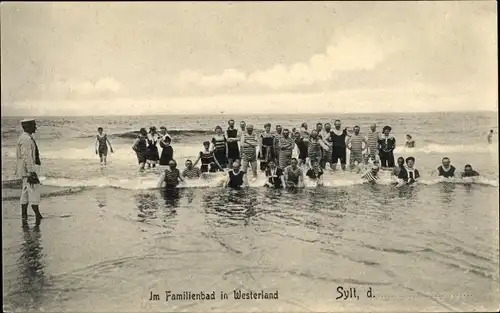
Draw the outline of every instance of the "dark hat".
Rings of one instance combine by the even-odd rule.
[[[393,129],[389,126],[384,126],[383,129],[383,131],[387,130],[391,131]]]

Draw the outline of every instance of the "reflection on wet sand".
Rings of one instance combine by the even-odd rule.
[[[22,308],[26,310],[38,310],[43,303],[44,287],[46,284],[46,279],[44,271],[45,266],[43,250],[41,243],[41,233],[39,224],[30,228],[26,222],[23,222],[22,228],[23,232],[23,242],[20,247],[20,254],[18,260],[19,271],[18,284],[18,290],[12,294],[12,301],[17,308]]]

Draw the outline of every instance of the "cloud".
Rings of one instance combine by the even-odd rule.
[[[346,37],[328,46],[324,53],[313,55],[308,61],[295,63],[290,65],[278,64],[266,69],[247,73],[234,69],[227,69],[216,75],[205,75],[193,70],[186,70],[181,72],[178,79],[178,86],[185,88],[194,86],[211,88],[230,87],[246,84],[256,85],[276,89],[298,86],[308,86],[334,78],[337,72],[357,70],[370,70],[382,62],[391,53],[396,49],[389,44],[378,44],[373,38],[358,35]]]
[[[70,96],[99,96],[109,94],[117,94],[122,88],[120,83],[116,80],[112,78],[107,77],[92,81],[70,80],[59,80],[55,82],[51,85],[51,91],[60,94],[64,94]]]

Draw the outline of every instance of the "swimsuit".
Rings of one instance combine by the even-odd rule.
[[[105,133],[103,136],[97,135],[98,145],[98,152],[100,157],[105,156],[107,156],[108,149],[107,142],[107,138]]]
[[[333,145],[332,146],[332,164],[337,164],[339,159],[341,164],[341,165],[345,165],[347,161],[346,152],[346,146],[345,139],[346,141],[347,132],[345,128],[340,135],[338,135],[333,131],[330,132],[330,137],[332,141]]]
[[[202,173],[211,172],[217,172],[217,167],[214,160],[214,155],[213,151],[206,152],[201,150],[200,155],[200,159],[202,163],[201,168],[202,169],[200,169]],[[210,170],[209,168],[210,165]]]
[[[227,143],[228,153],[227,158],[232,160],[232,161],[236,160],[240,158],[240,154],[239,150],[238,143],[237,141],[233,142],[229,142]],[[227,129],[226,134],[227,132],[227,138],[237,138],[238,134],[238,130],[236,129]]]
[[[455,171],[455,167],[451,165],[450,166],[448,169],[449,170],[445,170],[443,166],[439,166],[438,169],[438,176],[441,176],[445,178],[449,178],[454,177]]]
[[[226,149],[226,143],[227,141],[224,135],[221,136],[216,136],[212,138],[212,142],[214,146],[214,155],[217,160],[219,164],[222,168],[225,168],[227,164],[227,160],[226,155],[227,154]]]
[[[246,172],[241,171],[241,170],[236,174],[235,175],[234,170],[232,170],[228,172],[229,177],[229,181],[228,186],[231,188],[236,189],[240,189],[243,184],[243,177],[245,173]]]
[[[288,166],[291,161],[293,150],[295,144],[293,139],[289,137],[287,138],[281,137],[278,143],[279,151],[279,167],[284,168]]]

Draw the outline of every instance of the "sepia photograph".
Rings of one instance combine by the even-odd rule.
[[[500,309],[497,1],[447,1],[91,2],[7,2],[1,2],[1,120],[3,312],[451,312],[496,311]]]

